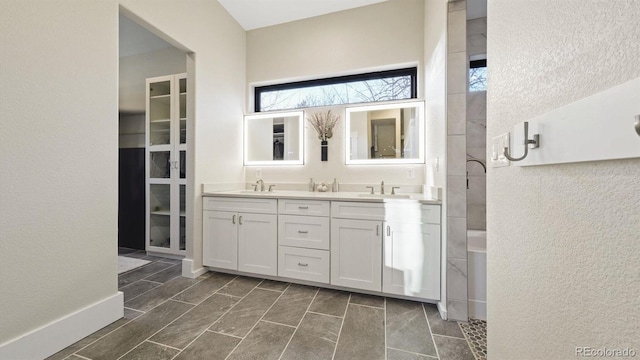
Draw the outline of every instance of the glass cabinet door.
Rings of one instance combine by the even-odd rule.
[[[162,81],[149,84],[149,131],[149,146],[162,145],[167,145],[171,143],[171,81]]]
[[[149,232],[149,241],[151,246],[166,248],[169,248],[171,243],[171,228],[170,224],[171,206],[171,190],[169,184],[151,184],[149,188],[149,207],[150,211]]]

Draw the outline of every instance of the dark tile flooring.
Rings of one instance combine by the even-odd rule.
[[[119,249],[122,255],[150,260],[150,264],[119,275],[119,287],[125,297],[125,317],[87,337],[48,358],[52,360],[65,359],[115,360],[148,359],[158,360],[167,359],[275,359],[331,360],[352,359],[411,360],[415,359],[474,360],[474,356],[458,324],[441,320],[435,305],[395,299],[331,290],[261,279],[210,272],[196,279],[188,279],[180,276],[181,264],[176,260],[147,256],[144,252]]]

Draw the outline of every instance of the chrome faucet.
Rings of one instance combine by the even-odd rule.
[[[483,169],[486,174],[486,165],[482,160],[471,157],[467,159],[466,162],[476,162],[480,164],[483,168]],[[466,183],[467,189],[469,189],[469,171],[466,171],[467,176]]]
[[[381,190],[380,194],[385,194],[384,185],[384,181],[381,181]]]
[[[264,182],[262,179],[258,179],[255,183],[260,185],[260,190],[261,192],[265,191],[265,187]],[[256,187],[256,192],[257,190],[257,185]]]

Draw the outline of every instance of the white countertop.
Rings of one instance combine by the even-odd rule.
[[[271,192],[266,191],[240,190],[226,191],[204,192],[202,196],[223,197],[243,197],[247,198],[256,197],[262,198],[289,199],[324,200],[343,201],[376,202],[405,201],[416,201],[426,204],[435,204],[440,205],[441,201],[428,198],[421,193],[401,194],[393,195],[387,194],[383,195],[379,194],[369,194],[361,192],[316,192],[289,190],[275,190]]]

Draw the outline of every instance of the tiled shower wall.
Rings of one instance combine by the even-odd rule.
[[[467,154],[473,158],[480,159],[486,163],[486,91],[468,92],[467,103],[466,132],[466,140]],[[486,174],[481,165],[475,162],[467,162],[466,168],[468,173],[469,185],[467,192],[467,225],[468,229],[486,230]],[[487,24],[486,17],[467,21],[467,52],[469,57],[481,54],[486,54],[487,44]]]
[[[468,72],[468,61],[466,49],[466,0],[448,2],[447,43],[447,213],[447,278],[446,291],[448,320],[456,320],[467,321],[468,317],[467,290],[467,259],[466,240],[467,218],[466,163],[466,116]]]

